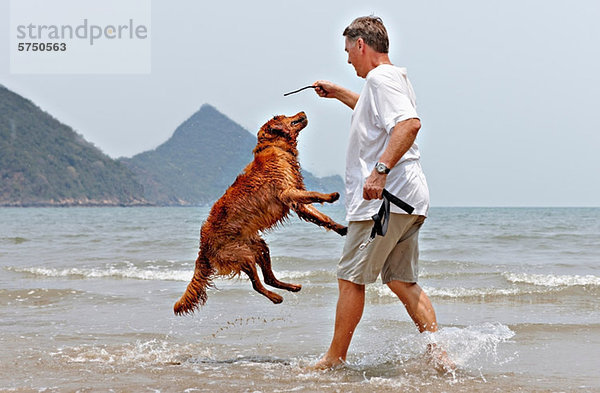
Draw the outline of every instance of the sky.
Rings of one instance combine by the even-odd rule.
[[[417,139],[430,189],[432,206],[600,206],[600,53],[600,2],[595,0],[559,1],[555,0],[455,1],[262,1],[248,2],[181,0],[151,0],[151,72],[136,74],[22,74],[10,73],[9,0],[0,0],[0,74],[0,84],[27,98],[75,130],[112,157],[127,157],[156,147],[170,138],[175,128],[207,102],[254,134],[272,115],[306,112],[310,123],[299,137],[300,165],[319,176],[343,174],[351,110],[335,100],[319,98],[311,89],[285,98],[282,94],[324,78],[359,92],[364,82],[347,62],[342,31],[355,17],[372,14],[382,17],[390,37],[390,58],[395,65],[406,67],[417,96],[417,109],[423,123]],[[109,57],[106,62],[120,61]]]

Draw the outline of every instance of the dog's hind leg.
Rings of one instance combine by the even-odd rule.
[[[273,303],[277,304],[282,302],[283,298],[279,295],[266,289],[262,284],[260,280],[254,263],[249,263],[243,265],[242,269],[248,276],[252,283],[254,290],[260,293],[270,299]]]
[[[266,284],[276,288],[284,289],[289,291],[296,292],[301,290],[302,286],[283,282],[278,280],[273,273],[271,266],[270,252],[266,242],[260,238],[253,242],[253,248],[255,248],[257,252],[257,263],[260,267]]]
[[[231,275],[238,274],[243,271],[249,278],[255,291],[260,293],[268,298],[274,303],[281,303],[284,299],[279,295],[266,289],[263,285],[258,275],[256,267],[258,256],[255,244],[254,239],[245,238],[238,241],[229,241],[226,246],[220,249],[218,253],[218,263],[215,263],[219,275]]]

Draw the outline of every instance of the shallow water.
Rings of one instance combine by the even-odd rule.
[[[346,367],[331,371],[311,371],[308,367],[324,353],[331,338],[337,292],[335,268],[344,240],[337,235],[294,219],[267,234],[277,278],[304,285],[298,294],[277,290],[285,300],[277,306],[253,291],[247,279],[217,280],[206,305],[193,316],[175,318],[171,309],[192,276],[200,226],[208,208],[73,208],[69,209],[0,209],[0,391],[101,391],[320,392],[414,391],[419,392],[517,392],[600,391],[600,247],[600,209],[434,208],[421,233],[421,285],[432,298],[442,330],[434,334],[418,334],[402,306],[388,289],[379,283],[368,286],[365,313],[354,337]],[[445,348],[459,369],[453,374],[437,373],[424,356],[426,346],[434,341]],[[336,206],[318,206],[337,220],[343,221],[343,208]]]

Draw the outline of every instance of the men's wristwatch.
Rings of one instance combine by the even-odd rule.
[[[388,168],[385,164],[378,162],[375,167],[376,171],[381,174],[387,174],[390,172],[390,168]]]

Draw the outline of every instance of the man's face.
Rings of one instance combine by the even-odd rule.
[[[348,63],[353,65],[358,76],[364,78],[366,74],[363,75],[363,66],[362,62],[363,58],[361,48],[361,46],[365,44],[362,42],[362,38],[358,38],[356,41],[349,40],[347,36],[345,39],[345,50],[348,54]]]

